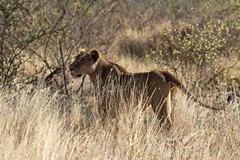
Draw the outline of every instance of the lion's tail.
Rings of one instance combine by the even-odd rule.
[[[161,73],[163,74],[167,81],[173,84],[182,90],[185,94],[196,102],[200,104],[202,106],[209,109],[216,110],[221,110],[224,108],[216,108],[214,107],[203,103],[190,93],[184,85],[170,73],[166,71],[162,71]]]

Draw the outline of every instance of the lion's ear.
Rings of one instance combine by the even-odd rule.
[[[98,60],[99,56],[99,52],[97,50],[93,50],[89,53],[91,58],[96,62]]]

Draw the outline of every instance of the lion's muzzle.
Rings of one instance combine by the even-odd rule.
[[[73,65],[70,65],[69,69],[72,76],[73,77],[74,77],[78,78],[82,76],[82,74],[76,74],[74,70],[75,68],[71,66]]]
[[[73,77],[79,78],[83,75],[81,74],[75,74],[74,71],[71,71],[72,78]]]

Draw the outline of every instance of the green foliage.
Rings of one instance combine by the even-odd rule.
[[[158,63],[160,59],[162,60],[166,60],[167,64],[171,61],[185,61],[183,62],[190,65],[198,63],[200,66],[207,64],[212,63],[222,56],[229,56],[229,54],[233,52],[234,47],[230,43],[236,42],[236,36],[232,35],[235,28],[230,27],[224,21],[212,19],[205,22],[201,25],[199,24],[195,25],[187,24],[180,24],[179,27],[172,30],[169,33],[165,32],[155,33],[152,40],[153,45],[152,46],[151,51],[148,56]]]
[[[147,59],[168,67],[175,72],[180,72],[182,76],[187,77],[196,77],[191,79],[191,80],[200,82],[204,84],[208,83],[213,80],[215,84],[219,82],[219,78],[224,75],[224,70],[221,65],[227,64],[221,61],[223,58],[228,59],[228,58],[237,57],[234,55],[238,54],[239,49],[239,45],[238,38],[240,34],[239,28],[237,28],[237,24],[233,24],[229,25],[226,20],[223,20],[210,18],[202,21],[195,25],[188,23],[180,23],[177,27],[173,29],[168,32],[164,31],[162,32],[154,33],[153,38],[148,46],[152,46],[146,55]]]

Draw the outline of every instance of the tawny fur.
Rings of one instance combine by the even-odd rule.
[[[151,105],[153,110],[162,124],[166,119],[169,126],[172,126],[172,122],[171,113],[172,109],[171,98],[171,94],[175,92],[178,87],[187,95],[191,95],[178,79],[168,72],[164,71],[153,70],[149,72],[135,73],[127,73],[125,69],[122,67],[113,63],[109,63],[109,61],[105,60],[97,50],[93,50],[88,53],[80,53],[76,58],[69,68],[71,70],[71,74],[78,77],[82,75],[88,75],[95,87],[100,87],[100,90],[102,90],[111,84],[117,88],[123,88],[126,100],[129,96],[129,93],[134,92],[141,94],[142,93],[147,102],[146,105],[143,109],[147,107],[146,106]],[[190,96],[197,102],[198,102],[205,107],[212,109],[216,109],[202,103],[193,96]],[[104,106],[109,97],[109,94],[102,94],[102,98],[105,99]],[[122,69],[123,71],[119,70]]]

